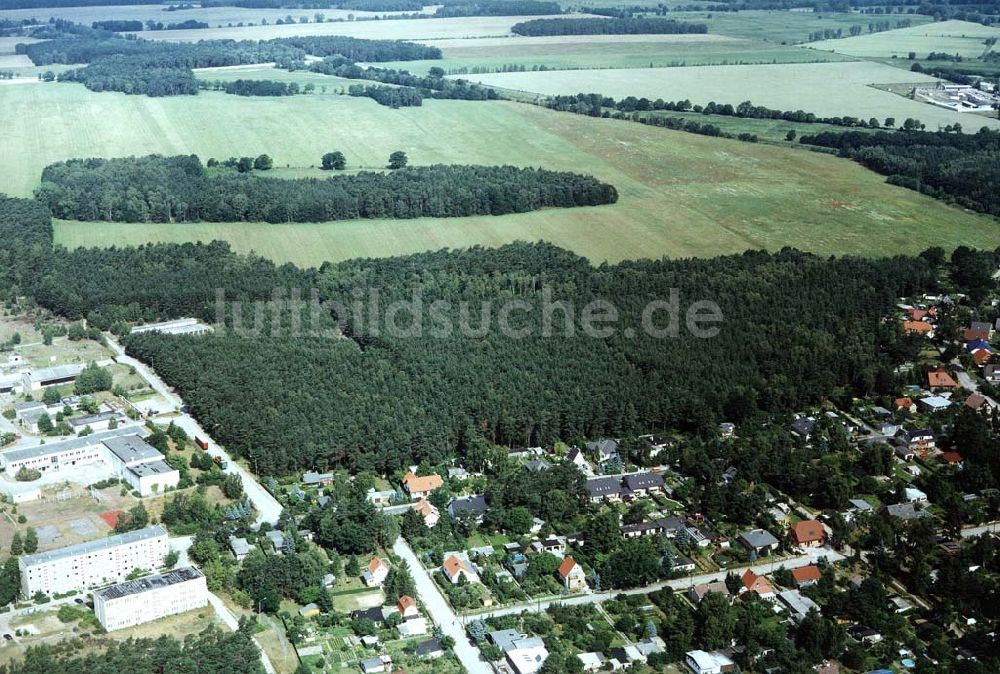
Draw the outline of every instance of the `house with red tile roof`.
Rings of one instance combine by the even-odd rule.
[[[420,498],[412,508],[423,520],[425,525],[429,528],[433,528],[438,522],[440,518],[438,509],[425,498]]]
[[[929,323],[922,321],[904,321],[903,326],[904,332],[911,335],[929,336],[933,331],[933,326]]]
[[[375,556],[370,562],[368,567],[362,575],[363,582],[369,587],[375,587],[380,586],[384,583],[389,571],[389,567],[379,557]]]
[[[953,389],[958,387],[957,383],[948,372],[942,369],[932,370],[927,373],[928,384],[931,389]]]
[[[774,588],[766,577],[757,574],[751,569],[747,569],[743,574],[741,578],[743,585],[743,592],[754,592],[762,599],[769,600],[773,600],[775,596]]]
[[[470,581],[475,579],[471,571],[465,561],[455,555],[450,555],[444,562],[441,568],[443,575],[453,584],[458,584],[464,575],[466,580]]]
[[[420,612],[416,602],[413,598],[407,595],[402,595],[397,602],[397,608],[401,616],[405,619],[419,616]]]
[[[822,576],[821,572],[816,565],[811,565],[792,569],[791,573],[797,587],[802,588],[813,584],[821,580]]]
[[[803,520],[792,525],[791,530],[791,539],[794,544],[803,547],[822,547],[826,541],[826,533],[821,523],[816,520]]]
[[[580,565],[576,562],[572,556],[566,556],[562,562],[558,570],[558,574],[560,579],[566,588],[572,591],[582,591],[587,589],[586,574]]]
[[[433,491],[443,486],[443,479],[438,474],[433,474],[426,476],[417,476],[412,471],[407,473],[403,480],[403,487],[410,496],[414,498],[426,498]]]

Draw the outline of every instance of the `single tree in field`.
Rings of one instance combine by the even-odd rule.
[[[24,538],[23,545],[24,552],[28,554],[32,554],[36,552],[38,548],[38,538],[36,530],[32,527],[28,527]]]
[[[238,161],[236,165],[237,169],[240,173],[246,173],[252,170],[254,164],[254,160],[250,157],[241,157]]]
[[[400,169],[406,167],[408,163],[408,159],[405,152],[399,150],[392,153],[389,158],[388,168],[392,170]]]
[[[254,159],[254,169],[259,170],[270,170],[273,166],[273,161],[271,157],[267,154],[263,154]]]
[[[324,170],[344,170],[346,167],[346,159],[343,153],[339,151],[336,151],[323,154],[321,168]]]

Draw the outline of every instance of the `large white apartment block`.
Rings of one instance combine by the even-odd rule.
[[[162,454],[139,436],[137,427],[131,426],[105,431],[50,444],[11,450],[0,453],[4,474],[13,479],[21,468],[43,472],[70,470],[78,466],[102,463],[109,465],[114,475],[122,479],[142,496],[163,492],[168,488],[176,487],[179,481],[179,472],[166,463]]]
[[[161,567],[169,551],[167,531],[161,526],[152,526],[143,529],[45,552],[22,556],[18,559],[21,578],[21,589],[24,596],[29,597],[40,591],[46,594],[64,593],[101,585],[122,582],[128,574],[137,568],[151,570]]]
[[[94,611],[98,619],[108,632],[131,627],[172,615],[204,607],[207,603],[208,591],[205,576],[192,567],[184,567],[168,572],[110,586],[93,592]]]

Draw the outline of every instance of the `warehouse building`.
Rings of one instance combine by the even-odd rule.
[[[138,625],[165,617],[205,607],[208,601],[208,592],[205,576],[193,567],[184,567],[164,573],[113,585],[93,592],[94,613],[103,626],[108,632]]]
[[[21,577],[21,589],[24,596],[29,597],[38,592],[48,594],[65,593],[90,587],[120,582],[135,569],[155,569],[161,567],[169,550],[167,532],[162,526],[151,526],[143,529],[54,550],[20,557],[18,561]]]
[[[22,387],[25,392],[37,391],[46,387],[74,382],[87,366],[80,364],[67,364],[48,368],[27,371],[22,374]]]
[[[131,329],[131,334],[139,334],[155,332],[170,335],[197,335],[204,334],[214,331],[211,327],[194,318],[184,318],[165,322],[147,324],[136,326]]]

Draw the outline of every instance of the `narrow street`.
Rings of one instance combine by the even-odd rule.
[[[435,623],[440,626],[445,635],[452,637],[455,641],[454,652],[468,674],[492,674],[493,668],[481,659],[479,649],[472,645],[465,633],[464,624],[456,615],[426,570],[405,540],[400,536],[393,547],[393,552],[409,564],[422,605]]]

